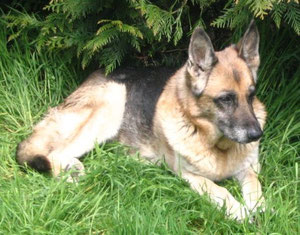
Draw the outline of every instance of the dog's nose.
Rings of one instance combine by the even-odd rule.
[[[257,140],[262,136],[263,132],[259,126],[256,126],[256,127],[249,129],[247,133],[247,136],[250,141],[255,141]]]

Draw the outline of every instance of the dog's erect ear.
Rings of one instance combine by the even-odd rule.
[[[205,88],[209,74],[214,65],[217,61],[217,58],[214,52],[213,46],[210,39],[203,29],[199,29],[201,28],[196,28],[193,33],[190,41],[189,48],[189,57],[187,67],[188,65],[188,71],[190,75],[190,82],[193,93],[197,96],[199,96]]]
[[[214,52],[213,46],[209,37],[205,32],[205,31],[199,28],[196,28],[193,33],[191,39],[189,47],[189,60],[202,71],[205,71],[210,70],[215,63],[217,59]]]
[[[259,52],[259,33],[254,20],[252,20],[249,26],[244,35],[237,45],[239,56],[245,60],[252,73],[255,83],[257,79],[257,70],[259,66],[260,61]]]

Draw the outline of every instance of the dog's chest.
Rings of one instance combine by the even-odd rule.
[[[191,173],[202,176],[209,179],[213,181],[220,181],[227,178],[234,176],[240,172],[246,169],[257,162],[257,156],[255,152],[248,154],[244,153],[241,155],[234,154],[222,155],[207,152],[193,157],[189,156],[183,156],[177,152],[172,156],[174,157],[172,169],[179,174],[182,174],[186,172]]]

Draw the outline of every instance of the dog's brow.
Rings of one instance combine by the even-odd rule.
[[[240,77],[239,72],[235,69],[233,69],[233,75],[234,79],[238,84],[240,81]]]
[[[219,96],[228,95],[236,95],[236,92],[233,90],[222,90],[219,95]]]

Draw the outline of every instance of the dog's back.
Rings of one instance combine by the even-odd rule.
[[[121,69],[112,74],[109,78],[115,81],[124,83],[126,87],[126,100],[125,111],[122,125],[121,126],[118,138],[121,142],[138,148],[146,141],[148,142],[153,140],[153,133],[152,129],[154,116],[157,102],[165,86],[167,81],[175,70],[170,68],[165,68],[161,67],[159,68],[149,68],[139,69],[135,68],[128,69],[130,68]]]

